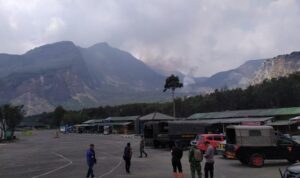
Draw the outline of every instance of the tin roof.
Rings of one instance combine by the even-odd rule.
[[[150,120],[175,120],[177,119],[173,117],[168,115],[157,112],[153,112],[155,113],[151,113],[147,115],[140,117],[139,120],[149,121]]]
[[[201,123],[210,124],[232,124],[236,123],[238,124],[244,122],[264,122],[269,121],[274,117],[264,117],[260,118],[234,118],[218,119],[209,119],[197,120],[198,124],[200,121]]]
[[[99,123],[103,122],[103,119],[91,119],[93,120],[89,120],[82,123],[83,124],[88,124]]]
[[[278,120],[278,121],[273,122],[266,125],[275,126],[283,126],[292,125],[297,123],[297,121],[282,120]]]
[[[109,117],[104,120],[106,121],[134,121],[141,116],[123,116],[121,117]]]
[[[293,115],[300,115],[300,107],[292,107],[290,108],[282,108],[264,109],[244,110],[227,111],[221,112],[198,113],[192,115],[187,119],[218,119],[225,118],[252,117],[259,117],[274,116]]]

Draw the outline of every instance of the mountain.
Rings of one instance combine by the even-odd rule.
[[[103,86],[111,86],[107,89],[111,90],[112,87],[118,87],[120,90],[129,89],[136,91],[160,90],[163,83],[164,78],[149,68],[149,67],[139,60],[138,60],[128,53],[115,48],[110,47],[107,43],[100,43],[86,49],[81,48],[81,52],[85,61],[87,65],[90,70],[90,74],[95,77],[96,83],[99,83]]]
[[[205,77],[195,78],[195,83],[191,86],[196,90],[202,92],[210,92],[216,89],[225,87],[228,88],[244,87],[248,86],[255,76],[256,72],[261,68],[265,60],[264,59],[261,59],[257,60],[251,60],[246,62],[240,66],[238,68],[226,71],[220,72],[215,74],[210,77],[204,78]]]
[[[100,105],[109,105],[136,102],[159,101],[169,96],[162,93],[161,90],[165,78],[155,72],[142,62],[138,60],[128,53],[115,48],[110,47],[107,43],[100,43],[88,48],[81,48],[68,41],[60,42],[46,45],[33,49],[22,55],[18,55],[0,54],[0,104],[9,103],[20,104],[24,105],[28,115],[36,114],[47,111],[51,111],[58,105],[62,105],[69,109],[79,109],[85,107],[94,107]]]
[[[286,76],[295,72],[300,71],[300,52],[292,52],[291,54],[281,55],[278,56],[270,59],[267,59],[263,64],[263,65],[257,73],[251,83],[252,84],[257,84],[262,82],[263,80],[268,79],[277,78],[282,76]]]
[[[286,76],[295,72],[300,71],[300,52],[293,52],[290,54],[280,55],[276,57],[268,59],[251,60],[246,62],[237,68],[230,70],[217,73],[208,78],[204,78],[194,79],[195,83],[190,86],[194,91],[207,92],[211,92],[215,89],[224,88],[235,88],[239,87],[244,88],[250,85],[258,84],[262,82],[267,79],[277,78],[279,77]]]
[[[112,47],[106,43],[99,43],[87,48],[80,47],[69,41],[63,41],[35,48],[21,55],[0,54],[0,105],[7,103],[20,104],[24,105],[28,115],[37,114],[43,112],[52,111],[56,106],[61,105],[68,109],[78,109],[92,107],[96,107],[100,105],[112,105],[141,102],[161,102],[170,99],[170,94],[161,92],[162,90],[166,76],[151,68],[127,52]],[[194,95],[198,93],[212,92],[214,89],[226,87],[227,88],[245,87],[249,85],[259,83],[266,79],[287,75],[300,70],[300,52],[294,52],[288,55],[282,55],[269,59],[252,60],[247,62],[235,69],[217,73],[209,77],[202,77],[196,78],[184,75],[180,73],[175,73],[180,77],[184,84],[184,88],[177,90],[177,96],[188,95]],[[180,91],[185,94],[179,94]]]

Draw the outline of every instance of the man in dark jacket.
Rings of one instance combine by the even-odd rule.
[[[132,151],[130,144],[131,143],[127,143],[127,145],[124,150],[123,158],[125,161],[125,168],[127,173],[130,173],[130,167],[131,163]]]
[[[88,168],[87,176],[85,177],[89,178],[91,176],[93,178],[95,177],[93,171],[93,167],[95,163],[96,165],[96,157],[94,149],[94,144],[90,144],[90,148],[87,150],[86,155],[87,162]]]
[[[181,159],[183,155],[183,151],[180,146],[180,142],[176,141],[174,146],[171,151],[172,155],[172,159],[173,173],[174,178],[179,178],[177,177],[184,178],[184,176],[182,172],[182,168]]]

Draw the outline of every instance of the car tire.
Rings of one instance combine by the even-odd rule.
[[[255,153],[250,156],[250,160],[249,162],[250,166],[257,168],[263,167],[264,165],[264,159],[263,155],[258,153]]]

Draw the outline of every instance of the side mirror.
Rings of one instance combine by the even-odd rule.
[[[197,142],[194,140],[193,139],[190,143],[191,146],[193,146],[197,145]]]

